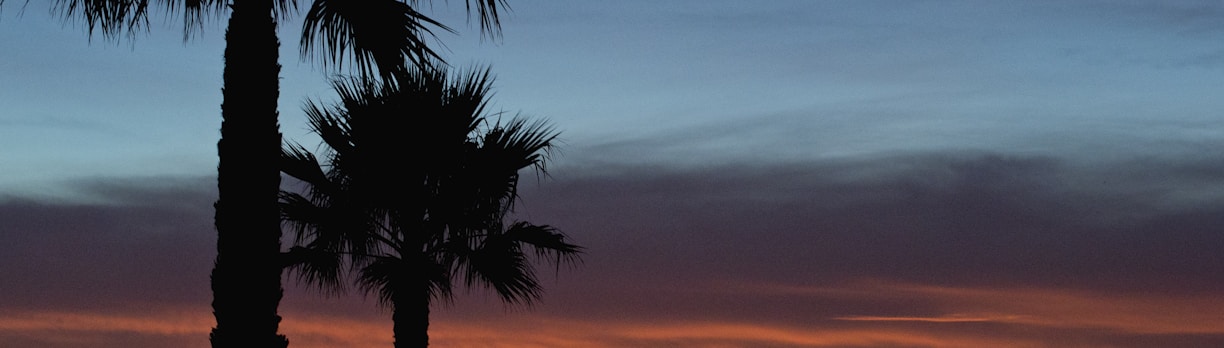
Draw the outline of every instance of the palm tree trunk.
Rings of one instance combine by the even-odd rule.
[[[406,291],[399,293],[392,303],[393,309],[392,317],[393,321],[394,348],[422,348],[428,346],[428,334],[430,303],[430,297],[427,285],[418,286],[419,290],[415,291]]]
[[[234,0],[231,6],[224,59],[221,139],[218,143],[219,164],[218,169],[219,200],[215,204],[215,224],[218,234],[217,247],[218,253],[212,273],[213,307],[217,324],[210,336],[213,348],[246,347],[285,348],[287,339],[277,333],[280,319],[276,311],[283,292],[281,285],[281,267],[277,261],[280,251],[279,213],[277,203],[280,178],[278,164],[281,141],[277,120],[277,100],[279,93],[278,43],[272,0]]]

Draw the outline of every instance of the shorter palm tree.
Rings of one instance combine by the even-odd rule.
[[[323,161],[298,144],[284,148],[282,171],[306,184],[304,193],[282,192],[283,218],[295,233],[297,246],[288,254],[310,262],[290,261],[291,267],[307,282],[342,288],[341,264],[347,263],[357,274],[357,284],[393,309],[395,347],[426,347],[430,305],[438,299],[449,299],[456,279],[468,286],[482,285],[493,289],[508,303],[530,303],[540,297],[542,289],[534,273],[528,250],[559,265],[576,259],[582,248],[567,241],[565,235],[552,227],[521,221],[507,221],[517,198],[519,171],[531,167],[541,174],[557,133],[544,122],[530,122],[517,117],[505,122],[484,117],[491,80],[487,69],[473,71],[453,80],[442,69],[417,68],[381,83],[366,79],[342,79],[333,83],[341,102],[327,108],[311,102],[305,107],[312,127],[327,147]]]

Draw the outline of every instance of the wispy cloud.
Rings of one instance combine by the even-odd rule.
[[[1195,295],[1170,295],[1158,293],[1118,293],[1069,289],[1020,287],[1010,288],[977,288],[873,282],[848,285],[850,289],[880,298],[894,298],[901,297],[919,299],[930,304],[928,312],[923,315],[853,315],[834,318],[843,321],[956,323],[989,322],[1062,329],[1100,329],[1129,334],[1205,334],[1224,335],[1224,319],[1215,314],[1224,311],[1224,302],[1213,294]],[[897,308],[904,312],[911,312],[913,308]]]

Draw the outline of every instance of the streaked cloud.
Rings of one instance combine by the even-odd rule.
[[[1224,304],[1219,300],[1222,236],[1215,232],[1224,217],[1224,167],[1211,161],[1171,157],[1085,163],[1054,157],[975,152],[905,153],[804,162],[676,167],[641,165],[559,167],[550,179],[524,181],[520,216],[559,227],[590,249],[581,266],[544,272],[545,302],[530,310],[505,307],[480,289],[462,294],[455,304],[436,308],[432,328],[437,345],[462,347],[507,346],[627,347],[668,345],[797,347],[802,346],[1033,346],[1073,340],[1089,346],[1210,346],[1224,341]],[[103,344],[140,338],[160,341],[204,342],[209,322],[207,279],[213,244],[208,205],[214,198],[211,180],[197,179],[77,181],[78,197],[109,197],[82,201],[11,199],[0,205],[0,258],[4,263],[0,316],[5,337],[43,343],[48,333]],[[298,347],[385,345],[389,337],[389,314],[361,295],[327,300],[290,282],[282,308],[284,331]]]

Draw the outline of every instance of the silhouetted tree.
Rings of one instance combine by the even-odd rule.
[[[221,139],[218,143],[218,178],[219,198],[215,205],[215,224],[218,231],[217,256],[212,274],[213,308],[217,323],[210,336],[213,347],[286,347],[287,339],[277,333],[280,320],[276,310],[283,292],[280,279],[285,256],[281,254],[278,199],[280,172],[277,166],[282,144],[277,121],[279,79],[277,20],[297,8],[301,2],[288,0],[165,0],[154,2],[169,12],[181,12],[188,32],[201,24],[204,17],[229,11],[230,15],[225,37]],[[432,27],[451,30],[414,9],[421,3],[415,0],[312,0],[306,14],[301,37],[303,56],[317,46],[324,61],[339,64],[348,56],[363,75],[403,70],[409,61],[420,64],[438,57],[425,43]],[[66,18],[84,20],[91,34],[96,30],[108,37],[148,28],[149,0],[55,0],[53,7]],[[499,30],[499,9],[506,6],[505,0],[468,0],[466,9],[478,15],[483,33],[493,33]]]
[[[423,347],[428,345],[428,317],[432,301],[451,297],[453,281],[460,278],[466,286],[482,285],[492,288],[508,303],[529,303],[542,293],[527,254],[547,257],[557,263],[575,260],[582,247],[568,243],[564,235],[552,227],[520,221],[505,223],[516,200],[519,171],[530,167],[542,172],[556,133],[543,122],[529,122],[517,117],[507,122],[487,120],[484,114],[490,83],[488,70],[474,71],[452,81],[442,69],[425,68],[399,74],[392,82],[377,83],[367,79],[337,80],[334,85],[341,102],[328,108],[310,102],[306,108],[312,128],[327,146],[324,164],[299,144],[285,147],[283,171],[309,185],[305,194],[282,192],[284,220],[292,227],[301,250],[330,251],[333,258],[325,263],[298,263],[301,276],[308,281],[340,287],[341,254],[357,273],[357,283],[393,309],[395,347]]]

